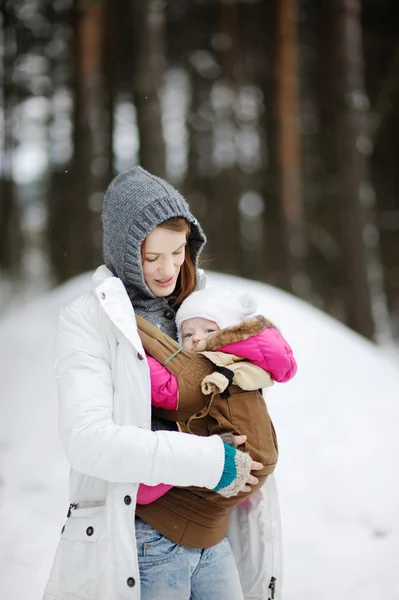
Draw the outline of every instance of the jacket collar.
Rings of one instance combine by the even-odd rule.
[[[105,282],[110,278],[117,279],[110,270],[110,269],[103,264],[97,268],[92,277],[92,287],[93,291],[100,285]]]
[[[116,328],[118,328],[132,344],[136,347],[142,348],[141,342],[137,332],[137,327],[134,310],[124,285],[120,279],[114,276],[112,272],[103,264],[94,273],[92,279],[92,290],[99,303]]]
[[[125,287],[121,280],[115,276],[109,268],[104,264],[97,268],[92,277],[92,290],[98,301],[114,325],[136,346],[143,347],[137,332],[137,326],[135,318],[135,312]],[[206,277],[202,269],[198,269],[197,274],[197,289],[202,289],[206,284]]]

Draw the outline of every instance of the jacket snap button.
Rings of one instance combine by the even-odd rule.
[[[199,417],[203,414],[201,412],[197,412],[196,415],[196,417]]]
[[[64,525],[61,530],[61,535],[64,533],[65,529],[65,525]]]
[[[106,298],[106,295],[103,291],[101,294],[101,298],[104,299]]]
[[[171,309],[167,309],[164,314],[164,317],[169,320],[172,320],[174,318],[174,314],[172,310]]]
[[[127,494],[124,498],[124,502],[126,505],[130,505],[131,503],[131,497],[128,495]]]
[[[93,527],[91,526],[89,526],[86,530],[86,534],[89,536],[93,535],[94,531]]]
[[[135,585],[135,579],[133,577],[129,577],[127,580],[127,585],[130,587],[134,587]]]
[[[138,353],[137,356],[138,359],[142,361],[143,359],[144,361],[144,356],[140,353]]]

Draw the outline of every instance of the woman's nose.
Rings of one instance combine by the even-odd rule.
[[[171,258],[165,260],[161,268],[162,272],[165,277],[172,277],[174,274],[174,266],[173,261]]]

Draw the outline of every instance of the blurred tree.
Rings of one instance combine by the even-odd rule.
[[[202,266],[209,269],[219,269],[218,264],[223,261],[223,250],[221,246],[221,222],[225,195],[221,190],[216,202],[214,202],[214,175],[218,170],[215,159],[215,130],[217,118],[217,110],[213,105],[211,99],[215,78],[219,73],[219,68],[209,49],[213,28],[218,17],[217,6],[209,4],[202,4],[190,2],[181,23],[184,47],[184,66],[189,76],[189,101],[187,118],[188,150],[186,175],[183,184],[183,191],[187,198],[194,213],[200,220],[207,233],[208,241],[205,251],[202,255]]]
[[[213,70],[215,74],[223,73],[224,82],[231,95],[232,100],[229,108],[222,114],[217,114],[213,111],[213,121],[211,128],[213,135],[213,159],[215,163],[221,136],[226,136],[226,153],[231,154],[231,159],[212,171],[211,180],[212,189],[211,193],[213,200],[208,220],[208,224],[213,242],[213,249],[217,256],[218,269],[222,268],[229,273],[242,273],[242,263],[243,249],[240,235],[238,206],[242,190],[242,172],[238,164],[238,151],[236,140],[238,136],[239,126],[237,115],[237,105],[242,83],[242,59],[240,7],[237,3],[220,3],[217,9],[219,13],[207,28],[208,34],[208,50],[210,57],[214,59]],[[223,39],[229,40],[229,52],[216,53],[212,46],[212,42],[217,34]],[[211,98],[207,97],[203,110],[205,114],[211,103]],[[212,83],[211,94],[215,89],[215,76]],[[227,137],[229,130],[232,132],[229,140]]]
[[[277,95],[280,72],[277,58],[279,33],[275,25],[277,21],[277,2],[263,3],[263,15],[258,19],[262,26],[262,43],[260,43],[264,56],[256,61],[261,65],[258,78],[264,101],[264,110],[261,121],[265,134],[265,141],[263,145],[262,168],[262,194],[265,200],[264,222],[265,234],[265,247],[264,258],[265,268],[263,277],[271,284],[286,290],[291,290],[291,270],[289,266],[289,253],[281,195],[280,165],[278,151],[279,123],[279,115]]]
[[[63,281],[96,265],[100,259],[99,245],[96,241],[95,214],[93,210],[96,188],[103,189],[104,181],[104,174],[108,174],[106,161],[102,154],[103,146],[101,134],[106,124],[102,118],[101,103],[103,99],[102,89],[101,60],[102,41],[104,22],[104,3],[87,3],[82,0],[74,0],[71,10],[71,25],[73,34],[72,79],[71,83],[73,95],[73,134],[72,139],[73,155],[70,163],[54,169],[52,173],[49,191],[49,230],[50,254],[56,280]],[[102,209],[100,205],[94,209]]]
[[[21,264],[23,238],[21,228],[21,218],[13,175],[14,133],[13,129],[14,123],[14,113],[17,103],[17,98],[14,77],[14,67],[18,53],[16,34],[17,22],[10,2],[3,1],[1,5],[1,32],[3,52],[2,57],[1,74],[2,78],[1,87],[3,121],[2,136],[2,152],[0,164],[0,269],[11,275],[17,275]]]
[[[222,42],[226,39],[233,43],[234,52],[229,48],[224,53],[232,56],[228,59],[224,58],[221,64],[224,73],[228,63],[235,89],[234,108],[236,166],[231,174],[233,190],[235,179],[238,196],[238,240],[235,259],[236,263],[235,271],[249,278],[271,281],[275,263],[268,260],[268,254],[265,250],[268,240],[268,230],[264,216],[268,206],[263,183],[266,173],[270,175],[269,170],[268,153],[266,147],[266,128],[263,122],[265,106],[262,84],[269,79],[271,58],[269,44],[271,27],[269,6],[274,3],[259,3],[255,5],[245,2],[236,5],[233,22],[240,35],[235,34],[231,25],[229,38],[221,29],[220,38]],[[237,37],[239,43],[232,42],[232,36]]]
[[[368,338],[373,338],[375,333],[373,306],[381,306],[385,298],[382,286],[382,271],[378,256],[378,232],[373,222],[371,210],[374,198],[367,175],[367,160],[368,144],[365,131],[369,106],[364,88],[359,0],[323,0],[321,4],[320,22],[325,38],[323,61],[326,76],[324,80],[330,114],[332,153],[336,178],[336,209],[338,214],[341,266],[345,312],[348,325]]]
[[[371,103],[371,116],[368,129],[372,144],[371,165],[371,174],[376,193],[381,254],[384,271],[384,280],[390,312],[396,329],[395,333],[399,337],[399,195],[397,191],[399,187],[399,59],[398,36],[398,20],[393,17],[396,7],[396,0],[386,0],[377,4],[371,0],[363,0],[362,18],[365,64],[365,76],[367,90]]]
[[[241,86],[242,60],[240,17],[238,4],[190,3],[185,18],[184,25],[187,63],[186,67],[190,75],[190,102],[188,120],[188,166],[184,184],[184,189],[195,213],[201,219],[208,236],[208,242],[203,259],[205,267],[230,273],[242,273],[243,249],[241,245],[238,207],[242,188],[242,173],[238,165],[238,150],[236,141],[239,133],[239,120],[236,115]]]
[[[301,145],[303,178],[302,182],[308,246],[307,271],[312,280],[312,302],[338,319],[345,319],[342,298],[342,283],[341,266],[339,262],[338,221],[338,212],[335,208],[336,188],[336,171],[334,146],[331,131],[332,125],[330,111],[329,83],[324,80],[330,77],[325,58],[328,44],[328,37],[325,32],[324,23],[320,15],[321,5],[303,2],[301,5],[300,22],[301,56],[300,68],[301,78]]]
[[[106,24],[103,31],[102,48],[102,67],[104,75],[104,113],[103,118],[106,124],[104,131],[105,140],[104,147],[106,164],[105,181],[106,186],[111,181],[114,176],[114,128],[115,98],[117,86],[118,74],[115,69],[118,33],[116,29],[117,25],[117,19],[115,3],[111,0],[105,0],[104,16],[104,20]]]
[[[158,176],[165,177],[166,173],[165,144],[163,135],[161,102],[160,98],[165,59],[164,33],[165,27],[164,18],[164,3],[160,0],[131,0],[132,16],[132,39],[133,53],[132,58],[133,92],[137,115],[137,122],[140,140],[139,161],[142,166]]]
[[[284,222],[284,229],[286,247],[285,252],[287,262],[286,266],[290,279],[290,287],[293,292],[302,297],[309,297],[309,278],[305,273],[305,266],[304,262],[307,252],[307,244],[305,236],[301,189],[301,152],[300,147],[298,69],[299,64],[298,57],[299,46],[298,39],[298,5],[297,0],[277,0],[277,58],[276,62],[279,76],[276,80],[277,108],[278,116],[277,153],[280,172],[280,198]]]

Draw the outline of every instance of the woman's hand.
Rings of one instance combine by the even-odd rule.
[[[245,435],[237,436],[231,435],[231,442],[224,441],[225,462],[221,478],[213,490],[222,496],[229,498],[235,496],[240,492],[251,492],[251,486],[258,484],[259,480],[254,476],[250,474],[252,470],[256,471],[262,469],[263,465],[257,461],[253,461],[249,453],[239,450],[236,445],[243,445],[247,438]],[[221,437],[227,437],[223,433]]]
[[[241,491],[246,492],[250,492],[253,485],[257,485],[259,481],[256,477],[250,474],[247,480],[245,487],[243,487]],[[248,437],[245,435],[241,435],[239,436],[234,436],[234,439],[237,446],[243,445]],[[252,461],[251,468],[251,472],[260,470],[264,467],[260,462]]]

